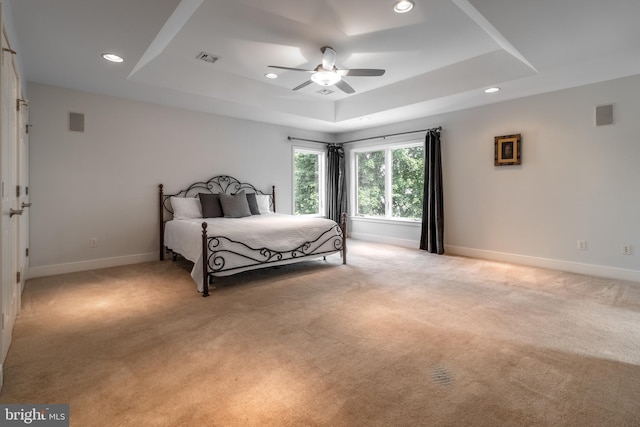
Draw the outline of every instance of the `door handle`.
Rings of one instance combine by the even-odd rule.
[[[22,208],[24,208],[31,207],[32,203],[30,202],[27,203],[25,202],[22,203]]]
[[[10,217],[11,217],[15,215],[22,215],[23,213],[23,209],[10,209]]]

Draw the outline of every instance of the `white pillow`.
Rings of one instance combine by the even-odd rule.
[[[264,195],[256,194],[256,199],[258,206],[258,207],[260,214],[272,213],[272,210],[270,205],[271,200],[271,196],[269,195]]]
[[[202,218],[201,204],[199,199],[197,198],[171,197],[171,204],[174,210],[173,217],[174,220],[178,220],[198,218]]]

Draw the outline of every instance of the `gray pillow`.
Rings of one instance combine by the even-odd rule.
[[[223,217],[223,213],[221,204],[219,194],[200,193],[199,196],[201,207],[202,217],[206,218],[210,218]]]
[[[254,215],[260,215],[260,211],[257,203],[256,194],[254,193],[247,193],[246,195],[251,214]]]
[[[233,195],[229,195],[221,193],[219,195],[224,217],[233,218],[240,218],[242,217],[251,216],[251,213],[244,189]]]

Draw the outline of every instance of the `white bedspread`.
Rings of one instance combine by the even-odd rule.
[[[170,220],[165,225],[165,245],[194,263],[191,275],[198,286],[198,290],[202,292],[202,222],[208,222],[207,233],[209,237],[220,236],[242,243],[256,249],[265,248],[276,251],[289,251],[307,242],[315,239],[335,225],[334,221],[322,218],[279,214],[269,214],[257,215],[241,218],[215,218],[180,220]],[[225,270],[235,269],[229,272],[222,271],[215,275],[232,274],[243,270],[235,267],[242,267],[240,262],[238,265],[225,265]]]

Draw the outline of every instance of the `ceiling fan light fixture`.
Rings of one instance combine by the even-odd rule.
[[[398,0],[394,5],[393,10],[397,13],[404,13],[408,12],[413,9],[414,5],[415,5],[413,1],[411,0]]]
[[[502,90],[498,87],[491,87],[484,90],[484,92],[488,94],[500,92],[498,91]]]
[[[292,89],[295,91],[299,90],[313,83],[326,87],[335,85],[336,88],[347,94],[352,94],[356,91],[347,82],[343,80],[343,77],[362,77],[381,76],[385,74],[385,69],[347,69],[339,70],[335,65],[336,52],[330,47],[326,46],[320,49],[323,55],[322,62],[314,70],[273,65],[267,67],[299,72],[310,73],[309,79]]]
[[[322,86],[329,86],[333,85],[337,83],[342,79],[340,75],[333,71],[330,71],[322,69],[311,75],[310,79],[314,82]]]
[[[274,73],[268,73],[264,74],[264,77],[268,79],[277,79],[278,77],[278,75]]]

